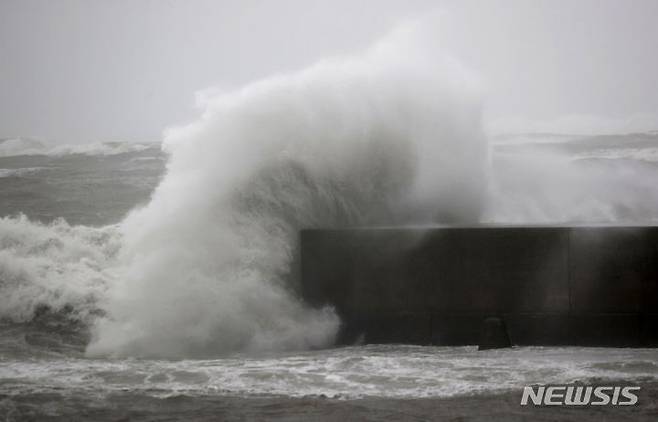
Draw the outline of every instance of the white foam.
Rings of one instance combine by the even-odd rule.
[[[169,361],[139,360],[67,359],[44,362],[0,362],[0,378],[12,379],[5,387],[15,392],[25,388],[81,390],[101,392],[119,391],[166,396],[183,393],[189,395],[278,395],[294,397],[319,396],[347,399],[371,397],[409,398],[442,397],[511,391],[521,391],[524,386],[537,384],[596,383],[603,379],[628,385],[636,381],[658,381],[658,356],[653,349],[629,349],[533,347],[480,351],[473,347],[431,347],[390,345],[386,346],[364,346],[299,353],[274,354],[260,357],[236,356],[221,359]]]
[[[23,216],[14,218],[8,217],[0,218],[0,318],[16,322],[30,321],[39,305],[46,305],[56,312],[68,305],[73,308],[72,317],[77,317],[88,322],[93,311],[97,310],[112,277],[110,268],[120,244],[118,231],[114,227],[96,228],[81,226],[70,226],[62,220],[57,220],[50,224],[43,224],[31,222]]]

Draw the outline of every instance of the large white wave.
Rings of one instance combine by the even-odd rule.
[[[169,131],[164,147],[171,153],[166,176],[145,208],[135,211],[123,223],[125,273],[110,292],[109,317],[99,321],[89,354],[195,356],[242,350],[322,347],[332,343],[339,321],[331,309],[310,309],[297,298],[292,268],[299,228],[389,223],[410,218],[446,218],[476,221],[480,212],[485,184],[486,145],[481,130],[477,90],[468,73],[453,61],[425,49],[422,28],[404,26],[359,57],[326,60],[298,73],[273,77],[209,101],[201,119],[191,125]]]

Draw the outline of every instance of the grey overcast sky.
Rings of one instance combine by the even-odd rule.
[[[480,74],[487,84],[486,113],[489,119],[531,121],[565,120],[564,116],[583,115],[609,120],[658,115],[658,0],[443,0],[377,0],[369,1],[345,0],[0,0],[0,136],[32,136],[62,142],[81,142],[105,140],[158,140],[165,127],[189,121],[197,115],[194,92],[212,86],[233,87],[273,73],[296,69],[325,56],[359,51],[388,31],[399,20],[438,11],[444,13],[441,23],[442,45]]]

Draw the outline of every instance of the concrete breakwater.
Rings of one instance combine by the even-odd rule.
[[[334,305],[342,320],[339,342],[394,343],[453,345],[478,344],[484,319],[499,316],[504,322],[513,345],[560,345],[646,347],[658,347],[658,227],[481,227],[345,229],[339,230],[305,230],[301,231],[301,290],[303,298],[312,305]]]

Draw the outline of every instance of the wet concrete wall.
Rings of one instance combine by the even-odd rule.
[[[479,227],[473,228],[313,230],[301,231],[301,261],[302,293],[305,300],[315,306],[334,305],[343,321],[339,341],[344,344],[360,340],[370,343],[405,343],[450,345],[477,344],[483,320],[491,315],[504,318],[512,344],[526,345],[658,346],[658,227]]]

